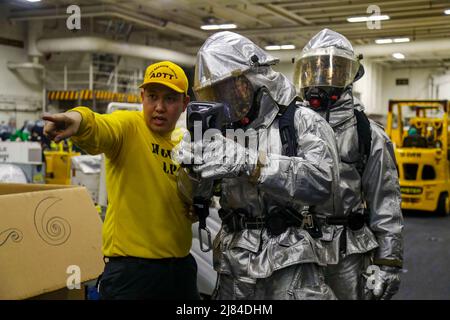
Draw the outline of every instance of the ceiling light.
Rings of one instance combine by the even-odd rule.
[[[233,29],[237,28],[237,25],[235,24],[219,24],[221,25],[215,24],[209,24],[207,25],[202,25],[200,28],[203,30],[220,30],[218,29],[224,30],[229,29]]]
[[[443,12],[447,15],[450,15],[450,9],[448,9]]]
[[[351,17],[347,18],[347,21],[350,22],[361,22],[374,21],[389,20],[390,18],[389,16],[385,15],[373,15],[368,17],[364,16],[356,17]]]
[[[368,18],[366,17],[351,17],[346,19],[348,20],[346,21],[351,22],[364,22],[368,21]]]
[[[277,45],[267,45],[269,46],[265,46],[265,50],[280,50],[281,48],[281,46]]]
[[[42,0],[26,0],[29,2],[39,2]]]
[[[406,37],[404,38],[397,38],[393,39],[394,43],[402,43],[409,42],[410,40],[410,39]]]
[[[235,24],[222,24],[218,26],[221,28],[219,29],[233,29],[237,28],[237,25]]]
[[[292,50],[296,48],[295,45],[289,44],[287,45],[271,45],[265,46],[265,50],[271,51],[276,50]]]
[[[394,42],[395,43],[402,43],[409,42],[410,40],[410,38],[406,37],[402,38],[396,38],[392,39],[388,38],[380,39],[376,39],[375,42],[377,44],[389,44]]]
[[[376,39],[375,42],[377,44],[388,44],[393,42],[393,40],[391,39]]]
[[[393,53],[392,56],[396,59],[400,59],[398,60],[405,59],[405,56],[401,53]]]
[[[202,25],[200,28],[203,30],[217,30],[219,29],[219,25]]]
[[[368,19],[370,21],[375,21],[388,20],[391,18],[387,15],[377,15],[379,16],[371,15],[373,16],[369,16]]]

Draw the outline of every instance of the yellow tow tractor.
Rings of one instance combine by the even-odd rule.
[[[449,197],[450,189],[449,172],[450,168],[448,142],[449,131],[448,127],[449,107],[447,100],[390,100],[387,119],[386,132],[394,144],[402,198],[402,209],[435,212],[447,216],[450,212],[450,202]]]

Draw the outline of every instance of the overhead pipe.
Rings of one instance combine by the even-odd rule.
[[[114,41],[96,37],[78,37],[74,38],[66,38],[44,39],[38,40],[36,45],[39,51],[43,53],[58,52],[99,52],[153,60],[170,60],[176,63],[187,66],[193,66],[195,63],[195,57],[190,55],[163,48]]]
[[[7,62],[7,66],[10,70],[25,69],[36,69],[43,70],[44,66],[39,63],[39,58],[42,54],[38,50],[36,47],[36,41],[41,35],[43,29],[43,25],[42,21],[29,21],[27,28],[27,38],[25,47],[27,51],[28,55],[32,61],[30,62],[10,62],[12,61]]]
[[[168,30],[201,39],[206,39],[208,35],[204,32],[188,26],[138,13],[134,13],[129,9],[121,7],[116,5],[112,6],[108,5],[103,5],[99,6],[83,6],[81,18],[98,17],[116,17],[133,23],[139,25],[160,30]],[[47,20],[62,19],[66,19],[70,16],[65,11],[61,10],[40,9],[40,10],[13,12],[11,16],[9,16],[9,20],[13,22],[18,21]]]
[[[7,62],[7,66],[10,70],[25,69],[36,69],[43,70],[44,68],[44,66],[38,63],[32,62],[25,62],[21,63],[15,62]]]

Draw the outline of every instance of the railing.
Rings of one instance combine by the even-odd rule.
[[[110,72],[96,70],[100,66],[98,65],[90,64],[89,68],[82,70],[69,70],[66,65],[61,69],[58,70],[46,69],[46,87],[48,91],[63,90],[81,90],[85,89],[94,90],[103,90],[118,93],[126,93],[139,94],[138,86],[142,79],[143,78],[141,70],[117,70],[117,67],[111,66],[113,70]]]

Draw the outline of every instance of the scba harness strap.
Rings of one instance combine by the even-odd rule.
[[[295,227],[302,228],[309,232],[312,237],[317,238],[322,237],[320,225],[311,212],[301,212],[289,207],[275,206],[270,209],[264,217],[250,217],[249,213],[245,209],[241,208],[230,210],[220,209],[219,214],[228,232],[236,232],[245,229],[259,229],[266,228],[271,236],[277,236],[285,231],[288,227]],[[277,116],[282,147],[282,155],[293,157],[297,156],[298,141],[298,137],[295,126],[295,113],[297,109],[296,100],[287,106],[280,106],[280,111]]]
[[[364,112],[356,109],[354,109],[354,114],[356,121],[358,140],[358,150],[360,154],[359,160],[355,163],[353,162],[347,162],[341,159],[342,162],[348,164],[353,165],[355,164],[360,177],[362,177],[368,160],[370,156],[371,146],[372,142],[370,121]]]
[[[277,116],[278,118],[279,129],[282,146],[282,155],[290,157],[296,156],[298,144],[297,139],[297,135],[294,123],[295,113],[297,108],[296,105],[296,99],[292,103],[283,110],[280,111]]]
[[[370,156],[371,146],[372,142],[370,121],[364,112],[355,108],[353,109],[356,122],[358,141],[358,150],[360,157],[356,163],[352,162],[352,164],[341,159],[342,162],[351,165],[355,165],[360,177],[362,178],[367,162]],[[364,213],[351,212],[349,215],[341,217],[340,216],[334,217],[326,217],[326,223],[330,225],[340,225],[344,226],[344,230],[348,228],[353,231],[359,230],[369,223],[370,213],[364,201]],[[340,238],[340,247],[342,252],[347,252],[347,240],[345,235]]]

